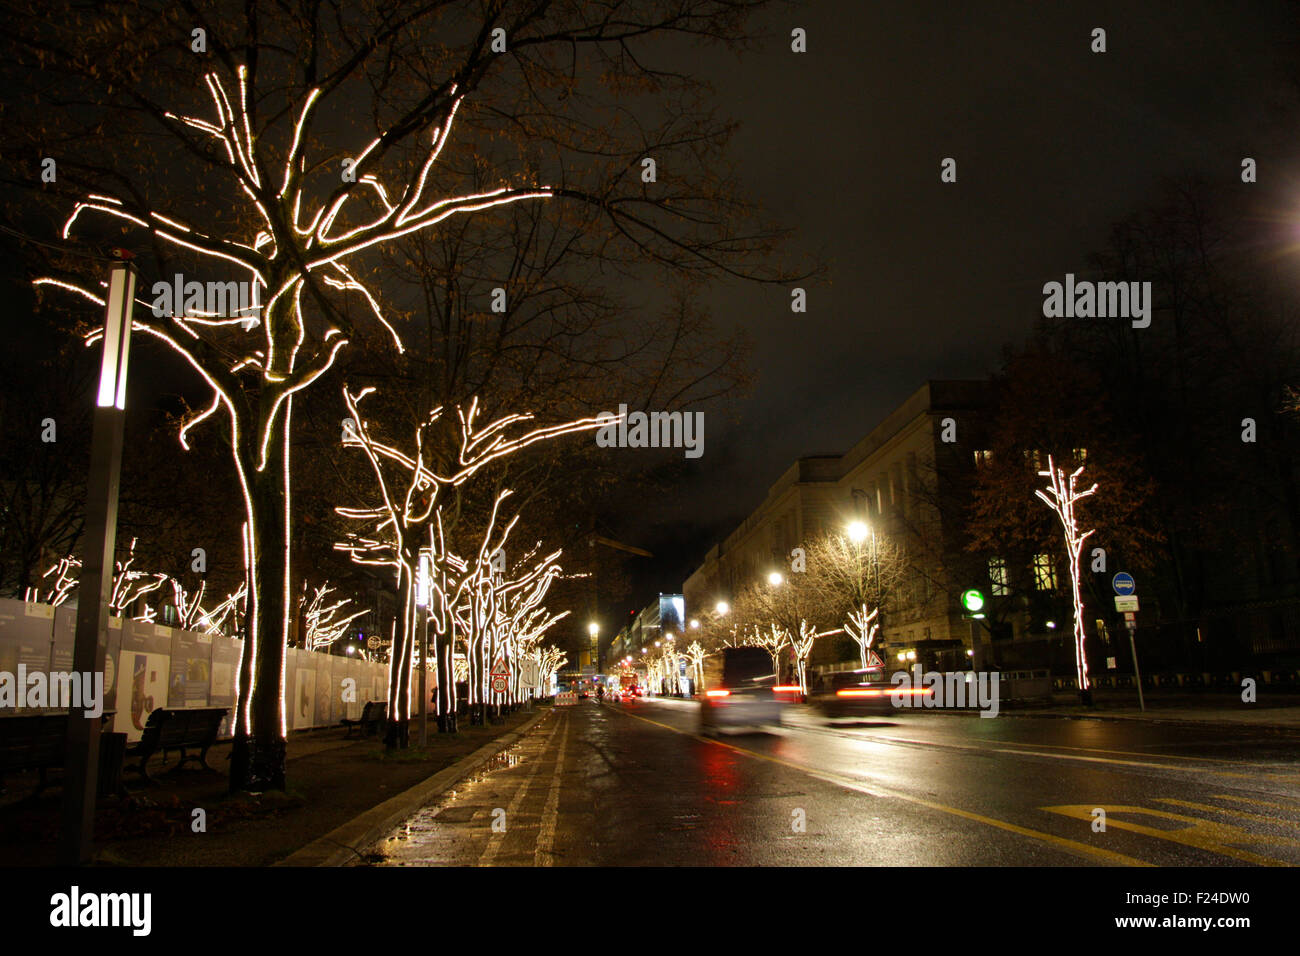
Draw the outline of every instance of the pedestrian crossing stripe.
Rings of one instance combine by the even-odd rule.
[[[1287,866],[1294,865],[1287,861],[1241,849],[1234,844],[1255,844],[1300,846],[1300,842],[1265,834],[1256,834],[1232,825],[1155,809],[1133,806],[1102,807],[1106,813],[1106,825],[1213,853],[1264,866]],[[1042,810],[1091,823],[1096,808],[1093,804],[1040,807]],[[1118,818],[1119,814],[1146,816],[1187,824],[1187,826],[1173,829],[1161,829]]]

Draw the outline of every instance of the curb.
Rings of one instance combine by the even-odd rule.
[[[502,750],[512,746],[553,710],[546,708],[514,730],[485,744],[477,750],[412,787],[374,807],[289,855],[271,866],[314,867],[335,867],[345,865],[360,857],[363,850],[374,843],[387,832],[459,782]]]

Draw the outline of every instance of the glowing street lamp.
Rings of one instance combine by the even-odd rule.
[[[852,521],[847,528],[847,532],[850,539],[854,544],[861,544],[868,536],[870,532],[868,527],[864,522],[858,521]]]
[[[417,607],[424,610],[421,636],[420,667],[418,677],[420,700],[420,746],[425,749],[428,744],[427,715],[428,707],[427,679],[428,643],[428,609],[432,587],[432,550],[420,550],[415,598]]]
[[[730,607],[726,601],[720,600],[715,604],[715,610],[718,615],[725,615],[729,613]]]
[[[103,673],[108,639],[108,617],[114,566],[116,528],[124,428],[127,371],[137,270],[129,261],[115,261],[111,268],[106,299],[100,379],[93,421],[92,444],[84,526],[85,538],[75,636],[73,670],[85,674]],[[64,817],[58,857],[61,865],[82,865],[91,859],[101,721],[74,707],[69,710],[63,808]]]
[[[778,571],[773,571],[768,576],[768,583],[773,586],[778,586],[782,584],[784,580],[783,576]]]
[[[700,627],[700,623],[698,619],[692,618],[689,623],[690,629],[697,629]]]

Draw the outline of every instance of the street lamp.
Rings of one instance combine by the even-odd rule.
[[[718,615],[725,615],[729,613],[730,607],[728,603],[723,600],[719,600],[715,606],[715,610]]]
[[[853,521],[848,525],[847,530],[850,540],[855,544],[860,544],[866,539],[870,532],[868,527],[864,522],[858,521]]]
[[[774,571],[768,575],[768,583],[773,586],[778,586],[782,584],[784,579],[780,572]]]
[[[690,629],[697,629],[700,627],[700,623],[698,619],[692,618],[689,623]]]
[[[124,414],[132,313],[137,271],[129,261],[115,261],[111,267],[106,300],[100,379],[93,421],[92,444],[84,526],[85,538],[76,623],[73,670],[85,674],[103,674],[108,640],[108,617],[113,577],[118,500],[124,429]],[[101,720],[69,708],[63,808],[64,818],[58,857],[62,865],[79,865],[89,862],[92,849]]]
[[[421,648],[419,677],[420,709],[420,746],[425,749],[428,743],[427,720],[428,701],[427,682],[428,640],[428,610],[432,585],[432,552],[423,550],[419,554],[418,572],[416,586],[416,603],[418,608],[424,611],[421,638]]]

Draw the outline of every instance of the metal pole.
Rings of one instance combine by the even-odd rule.
[[[83,681],[104,673],[108,634],[108,618],[114,569],[115,542],[124,423],[125,382],[131,328],[130,319],[137,271],[130,263],[120,262],[113,265],[106,304],[105,329],[99,393],[93,420],[92,445],[87,491],[83,564],[80,575],[73,664]],[[63,800],[63,825],[57,854],[60,865],[88,864],[92,856],[101,718],[85,716],[84,701],[70,701]]]
[[[1145,705],[1140,672],[1135,644],[1135,634],[1136,626],[1126,628],[1128,631],[1136,681],[1141,711],[1145,712]],[[1130,623],[1126,621],[1126,625]]]
[[[429,614],[426,608],[423,617],[423,622],[421,646],[421,664],[419,676],[419,687],[421,700],[420,721],[420,746],[426,749],[428,742],[428,702],[427,679],[428,643],[428,620]]]

